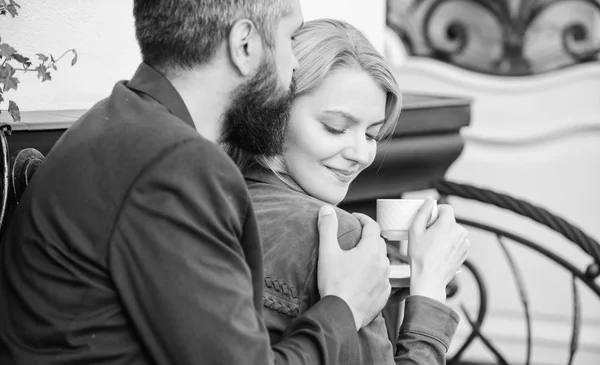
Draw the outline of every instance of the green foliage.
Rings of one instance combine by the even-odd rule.
[[[19,122],[21,118],[18,105],[14,101],[8,100],[8,109],[1,109],[5,100],[3,94],[13,89],[16,91],[20,82],[17,76],[15,76],[16,72],[28,72],[33,71],[37,72],[37,77],[43,82],[52,80],[50,70],[56,71],[58,62],[67,55],[72,55],[71,66],[76,64],[78,57],[76,50],[72,49],[66,51],[59,57],[55,59],[52,54],[36,53],[37,59],[33,61],[29,58],[21,54],[13,47],[7,43],[3,43],[0,37],[0,86],[0,112],[7,111],[15,122]],[[0,15],[16,17],[21,6],[13,0],[0,0]]]

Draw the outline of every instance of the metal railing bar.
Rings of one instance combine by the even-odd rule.
[[[569,356],[568,365],[572,365],[574,358],[579,346],[579,342],[581,321],[581,316],[580,301],[579,294],[576,281],[577,279],[574,275],[572,278],[573,312],[572,318],[573,320],[573,325],[570,346],[570,351]]]
[[[531,320],[528,300],[523,275],[515,260],[500,235],[496,235],[498,242],[504,253],[511,268],[514,279],[518,290],[526,321],[526,334],[527,338],[526,357],[526,365],[530,365],[532,341]]]
[[[485,336],[475,327],[475,323],[473,321],[470,317],[464,305],[461,305],[461,308],[465,317],[471,326],[474,333],[479,337],[482,342],[495,356],[497,360],[500,365],[508,365],[508,363],[502,355],[493,345],[489,339]]]
[[[488,302],[487,295],[487,289],[483,280],[483,278],[476,266],[467,259],[462,265],[469,270],[473,276],[479,289],[479,307],[477,319],[474,325],[476,329],[479,329],[482,325],[487,313]],[[477,335],[473,330],[466,340],[459,348],[453,357],[448,361],[449,365],[458,364],[461,356],[468,347],[477,336]]]
[[[494,234],[503,236],[509,239],[522,244],[544,255],[554,261],[561,266],[569,271],[584,283],[600,298],[600,286],[595,283],[594,281],[589,278],[580,270],[572,264],[549,250],[529,240],[516,235],[500,228],[462,218],[457,217],[456,220],[459,224],[463,224],[475,228],[490,232]]]

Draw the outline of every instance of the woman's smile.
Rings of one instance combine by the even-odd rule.
[[[348,184],[354,180],[359,172],[358,170],[347,170],[331,167],[324,165],[327,169],[329,169],[338,180],[343,183]]]

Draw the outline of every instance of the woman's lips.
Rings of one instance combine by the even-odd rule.
[[[355,171],[340,169],[335,168],[326,166],[341,182],[348,183],[352,181],[356,177],[357,173],[357,171]]]

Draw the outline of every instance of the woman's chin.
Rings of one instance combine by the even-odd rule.
[[[336,206],[340,204],[343,200],[347,193],[347,189],[346,191],[340,192],[325,192],[318,194],[312,195],[315,197],[325,202],[326,203]]]

